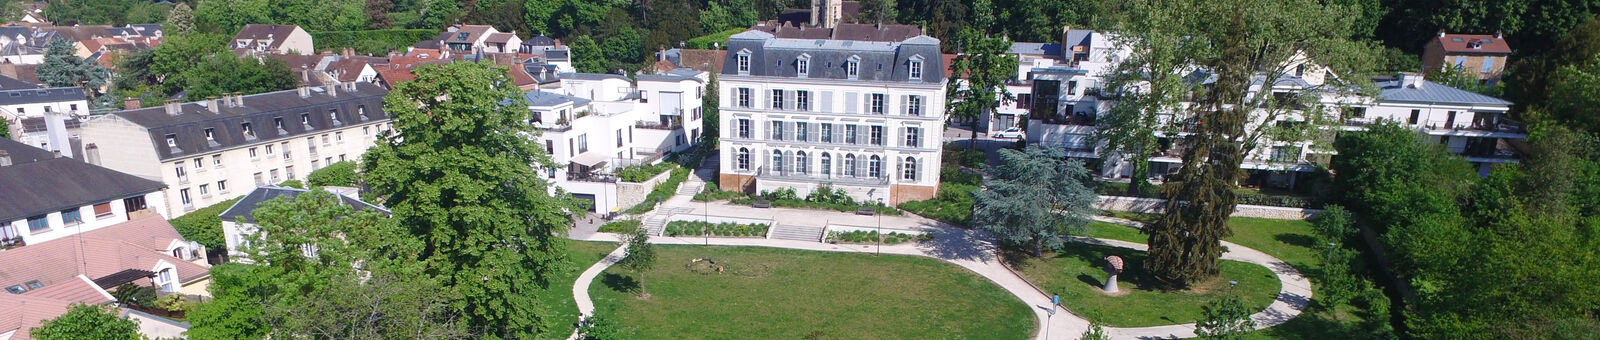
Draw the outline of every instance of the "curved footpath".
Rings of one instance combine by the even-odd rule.
[[[1038,321],[1036,340],[1078,339],[1089,327],[1088,320],[1071,313],[1069,305],[1057,309],[1053,316],[1050,312],[1050,298],[1001,263],[989,236],[977,231],[945,226],[937,222],[913,216],[894,217],[895,221],[920,220],[913,224],[894,227],[884,225],[885,229],[920,229],[936,235],[933,241],[881,246],[882,253],[936,258],[965,268],[991,281],[1031,306]],[[1308,304],[1312,295],[1309,281],[1291,266],[1265,253],[1223,241],[1228,250],[1221,258],[1259,264],[1273,271],[1281,283],[1280,294],[1267,309],[1251,316],[1259,329],[1278,325],[1299,315]],[[767,239],[678,237],[657,236],[650,240],[657,244],[753,246],[822,251],[873,253],[879,251],[877,246],[841,245],[816,242]],[[663,202],[663,206],[684,209],[686,214],[720,216],[759,216],[799,212],[810,216],[829,215],[836,219],[851,219],[854,214],[777,208],[762,209],[721,204],[704,204],[690,201],[680,195]],[[603,270],[620,260],[627,250],[621,246],[581,274],[572,287],[580,315],[593,316],[594,307],[588,293],[589,285]],[[1105,327],[1112,339],[1195,338],[1194,323],[1176,325],[1130,328]],[[1079,242],[1145,250],[1145,244],[1106,239],[1073,238]],[[571,235],[576,240],[618,242],[617,234],[584,232]],[[1138,226],[1137,222],[1113,218],[1095,217],[1099,220],[1129,226]]]

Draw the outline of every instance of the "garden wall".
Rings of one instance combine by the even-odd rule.
[[[706,222],[717,223],[757,224],[773,226],[774,221],[769,219],[756,219],[718,216],[708,216],[697,214],[674,214],[668,217],[668,222],[675,221]]]
[[[1167,200],[1163,199],[1114,196],[1099,196],[1099,200],[1095,207],[1100,210],[1121,211],[1143,213],[1163,213]],[[1287,220],[1304,220],[1314,217],[1323,210],[1317,209],[1309,209],[1263,206],[1254,205],[1237,205],[1235,211],[1231,216],[1236,217],[1248,217]]]
[[[853,232],[857,231],[870,232],[876,232],[881,230],[883,234],[898,233],[912,235],[922,235],[928,232],[921,230],[914,230],[891,228],[884,229],[873,227],[867,227],[840,225],[835,225],[831,224],[826,226],[824,234],[825,235],[830,232]]]
[[[658,185],[670,177],[672,171],[668,170],[661,173],[643,182],[637,183],[617,181],[617,207],[631,207],[643,202],[651,191]]]

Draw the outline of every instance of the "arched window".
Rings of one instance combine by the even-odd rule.
[[[854,154],[847,154],[844,159],[844,175],[849,176],[856,176],[857,173],[856,168],[856,160]]]
[[[820,173],[823,175],[831,175],[832,162],[831,155],[825,152],[821,154]]]
[[[798,151],[796,154],[794,164],[795,171],[799,173],[804,174],[808,173],[808,165],[809,159],[804,151]]]
[[[904,161],[902,178],[904,180],[912,181],[916,180],[917,174],[917,163],[915,159],[911,157],[906,157]]]
[[[878,178],[882,177],[882,162],[879,156],[875,155],[870,157],[868,165],[869,177],[874,178]]]
[[[784,169],[783,162],[783,151],[774,150],[772,156],[772,162],[773,170],[781,173]]]
[[[737,170],[749,170],[750,166],[750,154],[747,148],[740,148],[737,153]]]

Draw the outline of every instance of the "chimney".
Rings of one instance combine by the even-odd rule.
[[[206,106],[208,110],[214,113],[220,112],[220,108],[224,103],[227,99],[226,98],[220,99],[216,97],[212,96],[206,98]]]
[[[1503,34],[1501,30],[1497,30],[1494,34],[1493,37],[1498,40],[1501,39],[1503,39]]]
[[[658,61],[666,61],[667,58],[665,53],[666,49],[664,47],[660,47],[659,49],[658,56]]]
[[[173,99],[167,99],[164,104],[165,112],[170,115],[176,116],[181,114],[181,107],[182,103],[177,100]]]
[[[128,110],[141,108],[142,104],[141,100],[138,98],[129,98],[124,100],[124,109],[128,109]]]
[[[46,140],[48,141],[50,150],[55,151],[59,154],[63,154],[68,157],[72,157],[71,144],[65,122],[68,119],[67,115],[61,112],[46,112],[44,115],[46,126]]]
[[[0,166],[8,166],[12,165],[10,156],[8,152],[4,150],[0,150]]]
[[[1424,78],[1422,74],[1414,72],[1401,72],[1399,77],[1400,83],[1403,87],[1422,89],[1424,82]]]
[[[302,85],[297,88],[298,95],[302,98],[308,98],[310,95],[310,87],[308,86]]]
[[[1441,38],[1445,37],[1446,35],[1446,33],[1444,29],[1442,29],[1438,32],[1438,36]]]
[[[331,97],[337,97],[338,87],[336,84],[329,84],[325,86],[325,87],[327,94]]]
[[[234,92],[230,94],[232,99],[231,107],[241,107],[245,106],[242,98],[242,94],[239,92]]]
[[[342,54],[343,57],[350,57],[354,56],[354,52],[353,48],[347,47],[343,49]]]

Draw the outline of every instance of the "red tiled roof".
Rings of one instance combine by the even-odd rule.
[[[488,36],[486,42],[491,43],[509,43],[510,39],[516,35],[509,33],[493,33]]]
[[[68,282],[52,285],[25,293],[25,295],[66,301],[79,302],[87,304],[100,304],[114,301],[114,298],[83,275],[78,275]]]
[[[1507,42],[1501,38],[1497,38],[1493,35],[1449,34],[1445,34],[1435,39],[1446,52],[1457,53],[1497,53],[1510,54],[1511,50]],[[1476,49],[1470,45],[1474,43],[1480,43]]]
[[[684,67],[711,73],[720,73],[726,54],[726,50],[692,49],[683,49],[680,53],[680,64]]]
[[[329,64],[326,71],[335,76],[341,82],[347,82],[356,81],[364,69],[368,67],[367,62],[349,58],[345,58]]]
[[[415,79],[415,75],[408,69],[390,69],[386,68],[377,70],[380,77],[390,86],[403,82]]]
[[[67,312],[73,301],[62,300],[6,293],[0,293],[0,333],[16,330],[10,340],[27,340],[32,339],[29,332],[32,328],[40,326],[43,321],[55,318]]]

